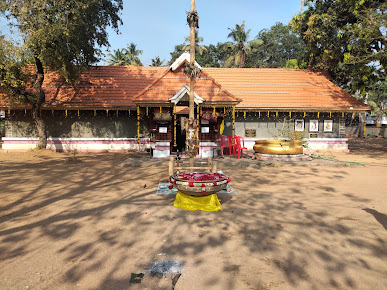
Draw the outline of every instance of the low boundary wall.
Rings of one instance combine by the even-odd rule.
[[[144,138],[140,139],[140,144],[138,144],[137,138],[47,138],[47,149],[59,152],[67,152],[76,150],[80,152],[101,152],[112,151],[135,150],[144,150],[152,148],[149,138]],[[4,151],[14,152],[21,151],[19,152],[26,151],[36,148],[38,142],[38,138],[27,138],[5,137],[1,139],[3,140],[2,149]]]

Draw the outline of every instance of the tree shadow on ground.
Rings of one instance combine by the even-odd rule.
[[[387,139],[385,138],[377,139],[379,138],[349,138],[348,141],[348,147],[350,151],[350,154],[362,155],[367,156],[373,158],[377,158],[381,157],[386,154],[387,154]]]
[[[376,220],[387,230],[387,215],[381,213],[373,209],[365,208],[364,211],[373,215]]]
[[[233,186],[238,195],[221,195],[223,210],[217,213],[191,212],[173,208],[173,198],[156,196],[155,192],[159,181],[165,179],[167,174],[167,165],[149,159],[136,162],[134,166],[121,166],[125,159],[123,155],[99,155],[84,157],[80,163],[69,164],[59,160],[42,160],[26,167],[24,163],[8,163],[0,170],[1,184],[5,189],[2,193],[0,220],[0,260],[18,263],[24,259],[37,259],[36,246],[43,255],[46,251],[57,258],[59,278],[54,282],[72,285],[86,281],[96,282],[87,288],[95,289],[120,287],[128,283],[131,272],[145,271],[152,261],[170,258],[177,258],[191,268],[205,269],[209,267],[216,269],[213,275],[202,274],[202,284],[209,288],[215,285],[225,285],[229,288],[265,287],[268,278],[275,277],[284,285],[295,287],[306,284],[312,288],[328,288],[359,287],[359,277],[356,273],[364,270],[375,271],[378,265],[373,261],[386,255],[384,242],[362,228],[351,226],[356,217],[343,216],[339,208],[351,206],[355,208],[366,200],[357,197],[355,193],[347,194],[339,191],[337,185],[348,177],[347,170],[316,168],[261,168],[250,166],[233,169],[235,165],[223,165],[222,170],[231,176]],[[243,276],[242,273],[260,273],[264,271],[270,274],[256,278]],[[320,277],[317,281],[313,274],[318,270]],[[367,210],[378,220],[381,216]]]

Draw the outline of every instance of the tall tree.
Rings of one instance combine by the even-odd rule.
[[[231,32],[228,34],[228,38],[231,38],[234,43],[229,47],[233,50],[233,54],[226,62],[226,66],[230,66],[233,62],[235,66],[242,67],[244,67],[246,59],[246,56],[247,52],[250,48],[247,43],[251,29],[249,29],[246,31],[245,27],[245,23],[243,20],[242,24],[236,24],[235,28],[231,29],[232,28],[228,28]]]
[[[291,28],[287,25],[278,22],[269,29],[264,29],[259,32],[255,40],[249,42],[252,51],[247,55],[246,64],[247,67],[261,67],[284,68],[290,60],[297,60],[297,64],[301,64],[305,58],[307,54],[306,46],[298,34],[292,32]]]
[[[138,50],[137,47],[137,45],[133,43],[129,44],[126,49],[124,49],[126,60],[127,58],[128,65],[135,66],[141,66],[143,65],[140,59],[139,58],[139,54],[140,56],[143,52],[142,50]]]
[[[206,45],[206,50],[204,51],[202,55],[196,55],[196,61],[203,67],[220,67],[224,65],[224,62],[222,56],[222,50],[220,50],[219,46],[216,46],[212,44],[211,44],[207,46]]]
[[[154,66],[158,67],[163,66],[164,60],[161,60],[159,56],[156,56],[155,58],[150,61],[152,61],[152,65],[150,66]]]
[[[107,60],[109,65],[114,66],[121,66],[128,65],[127,57],[126,56],[124,51],[120,49],[118,49],[113,51],[113,54],[109,53],[108,56],[109,57]]]
[[[301,34],[308,48],[310,66],[315,68],[328,69],[336,83],[353,92],[359,89],[364,95],[369,86],[378,79],[378,75],[386,75],[387,56],[386,47],[387,2],[380,0],[306,0],[304,2],[307,8],[304,12],[295,16],[291,23],[293,30]]]
[[[33,1],[27,0],[0,0],[0,12],[9,20],[9,24],[17,28],[23,40],[23,54],[16,60],[6,56],[0,59],[2,73],[0,74],[2,86],[0,87],[1,91],[6,93],[8,98],[21,100],[32,107],[32,116],[37,128],[39,139],[38,148],[46,148],[47,140],[46,126],[39,113],[41,107],[45,100],[45,93],[42,87],[45,77],[45,68],[57,71],[62,78],[67,81],[76,79],[79,74],[80,68],[85,68],[91,64],[97,62],[102,54],[100,46],[109,46],[107,29],[110,25],[118,33],[118,25],[122,23],[119,14],[123,7],[122,0],[37,0]],[[33,74],[29,82],[14,83],[12,65],[19,67],[13,71],[18,71],[22,74],[27,71]],[[34,71],[27,68],[23,58],[27,55],[33,62]]]
[[[207,51],[207,50],[206,46],[202,45],[199,44],[203,42],[203,37],[199,37],[199,34],[198,29],[195,29],[195,53],[199,54],[200,56],[204,54],[203,53]],[[183,48],[184,51],[189,51],[190,49],[190,43],[191,41],[189,36],[185,38],[185,42],[186,44]],[[196,58],[196,55],[195,56]]]
[[[381,117],[387,113],[387,77],[383,76],[374,83],[371,85],[365,100],[372,108],[372,113],[373,113],[377,116],[376,123],[377,127],[381,128]],[[380,130],[379,133],[380,135]]]

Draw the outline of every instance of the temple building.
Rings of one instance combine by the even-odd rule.
[[[83,151],[151,150],[154,157],[167,157],[174,152],[184,152],[185,144],[185,124],[188,117],[189,79],[184,72],[185,64],[189,62],[189,53],[184,53],[169,67],[151,67],[95,66],[84,72],[77,83],[63,83],[55,73],[47,72],[43,87],[47,98],[40,113],[46,123],[48,137],[47,148],[58,151],[78,150]],[[201,75],[196,79],[195,90],[195,113],[200,144],[199,157],[215,156],[219,135],[235,135],[244,137],[247,148],[252,149],[255,140],[281,138],[304,138],[312,149],[336,151],[348,151],[344,119],[350,114],[365,113],[369,107],[356,99],[330,81],[329,75],[323,71],[294,69],[229,68],[202,68],[196,63],[201,70]],[[9,151],[29,150],[35,147],[38,141],[36,129],[29,113],[30,107],[20,104],[12,104],[3,99],[0,103],[0,117],[4,124],[2,149]]]

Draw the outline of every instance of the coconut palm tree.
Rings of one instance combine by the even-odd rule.
[[[164,60],[161,60],[159,56],[157,56],[153,59],[152,60],[152,65],[150,66],[157,66],[155,67],[163,66]]]
[[[204,45],[200,45],[198,44],[203,42],[203,37],[199,37],[198,31],[199,30],[195,29],[195,51],[199,53],[199,55],[203,55],[203,53],[207,51],[207,49]],[[189,36],[187,37],[185,37],[185,42],[187,43],[183,48],[183,50],[188,51],[190,50],[190,41],[191,41]]]
[[[143,65],[141,61],[138,56],[142,54],[144,52],[141,50],[136,49],[137,45],[133,43],[129,44],[126,49],[123,49],[126,58],[128,63],[128,65],[135,66],[141,66]]]
[[[247,40],[249,36],[251,29],[250,29],[246,31],[245,28],[245,22],[243,21],[241,25],[237,24],[236,25],[234,29],[228,28],[231,31],[227,37],[232,39],[234,43],[230,45],[231,50],[232,48],[233,54],[226,62],[226,66],[230,66],[233,62],[235,66],[242,67],[244,67],[247,51],[250,50],[250,46],[247,44]]]
[[[113,54],[109,53],[108,56],[109,58],[107,59],[108,63],[108,65],[115,66],[121,66],[128,65],[124,50],[118,49],[113,51]]]

